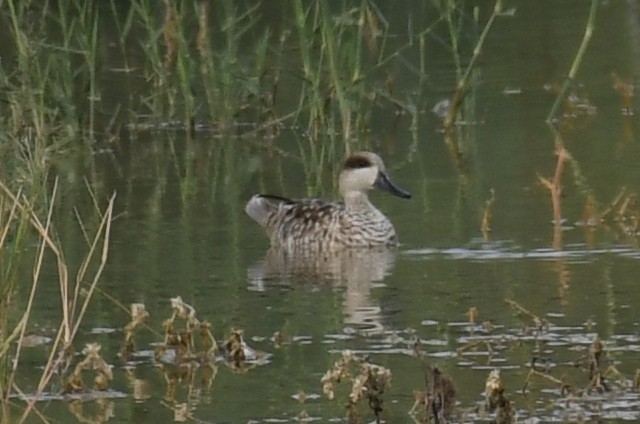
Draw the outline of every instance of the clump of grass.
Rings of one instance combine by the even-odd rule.
[[[41,187],[55,158],[69,151],[70,146],[91,146],[95,140],[98,107],[101,97],[98,85],[98,51],[99,25],[98,12],[94,1],[64,0],[43,8],[39,13],[34,13],[29,3],[12,0],[7,0],[5,8],[11,36],[10,41],[14,59],[0,64],[0,99],[4,106],[0,124],[4,129],[0,137],[0,143],[9,150],[4,152],[9,159],[0,172],[0,178],[12,182],[13,188],[21,184],[33,191]],[[58,38],[52,42],[49,33],[58,33]]]
[[[92,239],[88,229],[82,228],[88,240],[87,252],[73,278],[55,230],[53,212],[57,190],[57,181],[53,188],[48,211],[43,219],[37,214],[36,199],[29,199],[19,191],[15,193],[0,181],[0,213],[4,218],[8,207],[8,220],[1,223],[1,244],[5,243],[13,231],[13,246],[7,250],[0,244],[1,265],[3,275],[10,278],[4,287],[6,296],[1,306],[0,356],[3,379],[0,385],[3,403],[3,414],[7,416],[9,395],[14,391],[21,394],[22,390],[16,385],[16,376],[22,366],[21,355],[24,342],[35,305],[35,295],[40,287],[41,274],[45,253],[51,255],[58,269],[61,322],[35,391],[27,403],[22,415],[22,420],[33,411],[36,403],[55,374],[62,374],[71,361],[74,341],[105,266],[108,255],[111,224],[115,195],[111,198],[105,210],[101,214],[101,221]],[[37,248],[34,260],[30,292],[25,304],[21,304],[15,297],[20,263],[24,245],[33,235],[37,240]],[[108,374],[103,368],[95,383],[102,388],[108,380]],[[7,317],[11,308],[22,312],[17,322],[10,322]],[[99,362],[89,361],[93,366]],[[9,355],[13,360],[8,362]]]
[[[385,57],[388,31],[388,22],[373,3],[364,1],[357,8],[346,8],[336,13],[331,11],[330,5],[320,2],[304,6],[300,0],[293,2],[293,13],[296,26],[297,43],[300,47],[300,57],[303,81],[296,121],[306,116],[306,130],[312,140],[316,140],[322,134],[328,134],[331,139],[337,138],[343,141],[348,141],[368,128],[371,110],[380,90],[367,84],[368,78],[385,65],[390,57]],[[350,150],[347,143],[345,149]]]
[[[358,415],[357,405],[366,398],[368,407],[375,414],[376,422],[380,422],[383,402],[383,395],[391,380],[391,371],[384,367],[370,363],[348,350],[344,350],[340,359],[335,362],[333,368],[327,371],[320,380],[323,385],[323,391],[329,400],[335,398],[335,384],[344,380],[352,382],[351,390],[347,398],[347,411],[352,423]]]

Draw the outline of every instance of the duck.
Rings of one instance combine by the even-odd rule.
[[[343,201],[331,201],[315,198],[291,199],[279,196],[266,194],[256,194],[246,203],[245,210],[246,214],[266,230],[272,246],[278,247],[286,251],[312,250],[333,251],[350,248],[393,247],[398,246],[398,238],[394,227],[390,220],[372,204],[367,195],[368,191],[374,188],[380,189],[400,198],[410,199],[412,194],[393,183],[381,158],[375,153],[363,151],[350,154],[344,162],[339,178],[339,191]]]

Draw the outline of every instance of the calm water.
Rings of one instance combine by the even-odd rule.
[[[323,274],[291,271],[267,257],[268,241],[260,228],[243,214],[244,203],[255,191],[299,197],[311,195],[334,197],[335,170],[344,153],[339,149],[316,174],[299,159],[309,141],[298,128],[287,128],[275,139],[213,137],[205,131],[189,141],[182,132],[127,131],[120,150],[98,152],[92,170],[61,166],[61,211],[79,203],[80,212],[91,209],[81,178],[85,176],[100,197],[116,191],[118,216],[113,225],[109,263],[99,287],[123,303],[144,302],[151,315],[150,326],[160,333],[162,321],[171,315],[169,299],[179,295],[213,325],[213,334],[221,340],[234,328],[243,330],[248,345],[268,354],[266,362],[239,373],[221,363],[210,385],[205,382],[203,368],[177,385],[175,404],[186,403],[193,417],[209,422],[295,422],[302,413],[322,422],[343,420],[348,383],[342,383],[337,400],[329,401],[322,394],[320,378],[346,348],[359,352],[393,371],[392,387],[384,394],[383,417],[389,422],[409,422],[414,390],[424,390],[423,364],[412,355],[412,344],[419,338],[430,365],[437,365],[456,383],[461,411],[468,411],[468,422],[481,419],[471,409],[483,403],[484,382],[492,368],[501,368],[505,387],[520,416],[550,422],[602,416],[607,421],[639,420],[640,398],[629,390],[640,354],[638,274],[640,259],[636,238],[621,231],[613,220],[594,229],[576,225],[582,218],[588,192],[603,211],[624,187],[635,193],[640,186],[637,115],[624,113],[611,73],[633,81],[640,73],[640,16],[634,1],[601,2],[594,36],[578,76],[578,93],[594,107],[565,120],[564,143],[576,162],[563,176],[563,239],[554,241],[550,196],[537,177],[554,175],[554,135],[544,121],[555,98],[544,86],[562,83],[580,42],[589,5],[586,1],[515,2],[513,17],[501,17],[492,30],[475,75],[476,85],[469,95],[470,112],[458,138],[464,152],[465,172],[458,171],[439,130],[441,122],[430,110],[450,93],[456,79],[450,53],[436,36],[428,40],[428,79],[419,97],[419,130],[410,132],[410,117],[378,109],[369,136],[354,146],[380,152],[397,184],[414,193],[409,202],[373,192],[373,200],[393,221],[403,244],[398,251],[338,259],[343,266]],[[153,364],[150,353],[161,337],[143,329],[136,339],[140,355],[126,365],[117,357],[128,313],[97,294],[76,346],[79,351],[85,342],[100,342],[106,360],[114,366],[113,399],[82,404],[82,414],[95,417],[112,407],[110,422],[168,422],[175,419],[163,370]],[[542,379],[533,380],[527,397],[520,393],[534,356],[550,361],[552,374],[579,389],[589,387],[589,374],[571,365],[585,354],[597,333],[609,352],[607,365],[615,365],[625,378],[621,384],[611,377],[612,392],[564,398],[558,386]],[[503,299],[512,299],[551,323],[537,342],[522,329],[531,322],[517,317]],[[55,278],[52,273],[51,308],[38,311],[38,331],[50,336],[59,323]],[[70,247],[69,257],[84,250],[84,241],[71,215],[58,228]],[[75,419],[68,402],[52,401],[40,405],[41,411],[65,423]],[[413,97],[418,78],[399,63],[397,91]],[[479,226],[490,189],[495,191],[490,234],[484,238]],[[495,328],[491,334],[468,324],[467,310],[478,308],[478,322],[490,321]],[[490,340],[493,352],[489,355],[485,344],[458,356],[455,350],[476,339]],[[45,352],[32,348],[26,354],[36,375]],[[149,395],[134,399],[133,380],[148,382]],[[400,27],[407,16],[383,10]],[[281,331],[284,342],[276,347],[270,338]],[[21,383],[28,388],[33,377],[25,372]],[[309,397],[303,404],[293,397],[302,391]],[[374,417],[362,406],[363,423]]]

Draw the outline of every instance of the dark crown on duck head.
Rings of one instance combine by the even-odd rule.
[[[344,169],[352,169],[365,168],[373,166],[373,165],[370,159],[364,156],[360,155],[352,155],[345,160]]]

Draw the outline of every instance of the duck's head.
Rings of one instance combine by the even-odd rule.
[[[370,152],[358,152],[349,156],[345,162],[339,180],[340,191],[343,197],[347,197],[350,192],[364,192],[374,188],[381,189],[399,197],[408,199],[411,198],[411,194],[392,183],[386,171],[384,164],[379,156]]]

